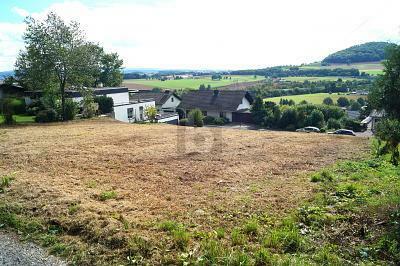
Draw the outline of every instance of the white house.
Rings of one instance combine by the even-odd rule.
[[[192,109],[200,109],[205,116],[210,116],[216,118],[220,117],[225,118],[231,122],[251,123],[252,121],[250,110],[253,99],[249,92],[244,91],[212,90],[200,90],[196,91],[190,91],[182,95],[181,102],[179,108],[183,110],[187,116]]]
[[[107,87],[102,88],[94,88],[94,96],[106,96],[112,98],[114,103],[113,111],[113,115],[114,119],[124,122],[133,122],[146,121],[147,119],[145,114],[145,110],[149,107],[155,107],[155,101],[151,99],[147,99],[134,101],[135,100],[130,100],[128,88],[126,87]],[[68,91],[68,96],[72,98],[76,102],[81,102],[83,98],[79,91]]]
[[[163,114],[163,113],[167,113],[176,112],[176,108],[178,107],[181,102],[181,98],[176,94],[175,93],[168,90],[161,92],[156,92],[143,90],[141,91],[130,91],[130,97],[131,101],[146,100],[154,100],[158,113]]]

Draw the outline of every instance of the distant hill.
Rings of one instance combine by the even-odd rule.
[[[0,80],[2,80],[7,77],[10,76],[14,75],[14,71],[2,71],[4,72],[0,72]]]
[[[379,61],[384,60],[385,56],[385,49],[392,43],[384,42],[369,42],[364,44],[356,45],[351,47],[337,52],[332,54],[325,58],[322,63],[342,64],[341,63],[347,64],[363,62],[375,62]]]

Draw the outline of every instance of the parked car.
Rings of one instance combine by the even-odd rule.
[[[340,129],[338,130],[337,130],[333,132],[328,132],[328,134],[346,135],[356,136],[357,135],[353,132],[355,131],[344,129]]]
[[[307,127],[301,128],[296,130],[296,132],[301,132],[312,133],[310,132],[320,133],[320,129],[316,127],[309,126]]]

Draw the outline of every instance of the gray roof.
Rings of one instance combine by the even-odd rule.
[[[186,93],[182,95],[182,99],[181,103],[179,107],[183,109],[193,109],[197,108],[203,111],[211,111],[228,112],[232,112],[237,111],[238,106],[242,103],[243,98],[246,98],[252,105],[253,99],[249,92],[244,91],[214,90],[200,90],[196,91],[191,91]]]
[[[136,92],[130,93],[130,101],[147,100],[151,99],[154,100],[156,105],[162,105],[172,96],[174,96],[179,99],[181,98],[178,96],[173,92],[169,91],[160,92],[144,91],[138,91],[140,92]]]

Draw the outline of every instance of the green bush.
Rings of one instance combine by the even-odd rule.
[[[98,103],[100,113],[103,114],[111,113],[113,111],[114,101],[113,103],[113,98],[105,96],[98,96],[94,98],[94,102],[97,103]]]
[[[51,110],[43,110],[38,112],[35,118],[35,122],[40,123],[45,123],[54,122],[58,120],[58,118],[57,114],[55,110],[49,109]]]
[[[223,125],[227,123],[227,119],[225,118],[216,118],[214,122],[215,125]]]
[[[26,106],[25,101],[24,99],[20,99],[14,98],[15,99],[11,99],[11,103],[14,113],[15,114],[19,115],[27,113],[26,112]]]
[[[208,116],[204,117],[203,121],[205,125],[211,125],[215,123],[215,118],[211,116]]]
[[[189,115],[189,119],[190,123],[191,124],[197,127],[202,127],[204,125],[203,120],[204,117],[201,110],[199,109],[195,109],[191,111],[190,111]]]
[[[329,129],[340,129],[342,127],[339,120],[332,118],[330,118],[327,123],[328,130]]]
[[[78,104],[76,103],[71,99],[67,99],[65,103],[65,121],[73,120],[78,112]]]
[[[189,124],[189,120],[185,118],[184,119],[180,119],[179,121],[179,125],[184,126],[188,126]]]

